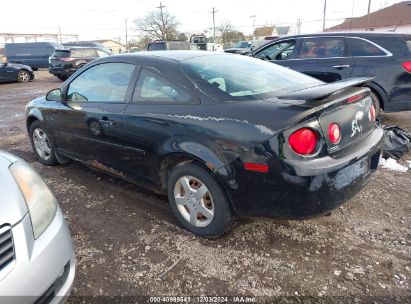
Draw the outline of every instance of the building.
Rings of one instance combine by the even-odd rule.
[[[368,22],[368,15],[354,18],[348,18],[342,23],[324,30],[327,32],[344,31],[366,31],[368,25],[370,31],[387,32],[392,32],[411,33],[411,1],[403,1],[370,14],[369,23]]]
[[[126,52],[127,49],[126,45],[110,39],[105,39],[101,40],[94,40],[89,42],[97,42],[102,44],[106,47],[114,54],[120,54]]]

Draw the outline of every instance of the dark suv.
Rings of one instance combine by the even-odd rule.
[[[319,34],[291,36],[278,39],[254,51],[251,56],[282,65],[314,77],[326,82],[332,82],[351,77],[371,77],[375,78],[366,85],[371,88],[377,111],[381,108],[387,112],[411,110],[411,35],[392,33],[323,33]]]
[[[77,48],[56,49],[52,55],[49,59],[49,72],[57,77],[61,80],[64,81],[75,72],[89,62],[95,59],[108,56],[110,54],[98,48],[76,47]]]

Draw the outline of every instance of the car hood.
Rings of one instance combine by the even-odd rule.
[[[5,152],[0,151],[0,180],[1,190],[2,194],[0,198],[0,227],[5,224],[14,225],[21,221],[28,211],[27,207],[22,194],[12,175],[9,170],[10,165],[11,165],[15,162],[20,161],[25,162],[19,158]]]

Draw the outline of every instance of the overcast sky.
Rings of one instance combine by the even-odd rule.
[[[123,0],[97,1],[75,0],[66,1],[46,0],[22,0],[18,1],[7,1],[7,5],[2,5],[0,21],[0,33],[8,32],[17,33],[57,33],[59,25],[63,34],[79,34],[79,40],[121,37],[124,42],[125,30],[125,20],[127,18],[130,38],[137,34],[133,29],[135,19],[144,17],[148,12],[158,9],[160,1],[148,0]],[[324,0],[208,0],[204,1],[186,0],[163,0],[162,4],[166,6],[165,10],[176,16],[180,24],[179,30],[192,33],[200,33],[212,28],[212,7],[216,7],[216,27],[222,21],[228,20],[239,30],[247,34],[251,34],[253,21],[250,16],[255,15],[255,26],[275,24],[295,26],[298,18],[302,19],[302,33],[322,31],[322,15]],[[368,0],[327,0],[327,27],[340,23],[343,19],[352,15],[352,5],[354,4],[354,16],[361,16],[367,13]],[[372,0],[372,12],[401,1],[389,0]]]

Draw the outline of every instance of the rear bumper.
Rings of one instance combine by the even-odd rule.
[[[76,72],[76,69],[72,68],[74,69],[55,68],[49,68],[49,73],[54,75],[55,76],[65,76],[69,77],[70,76]]]
[[[75,275],[75,261],[73,248],[70,233],[64,219],[62,212],[59,208],[53,221],[44,233],[35,241],[33,237],[31,223],[29,215],[26,215],[23,220],[12,228],[16,256],[13,267],[8,273],[0,282],[0,297],[5,303],[16,304],[34,303],[39,300],[47,299],[46,303],[51,303],[55,304],[64,302],[71,290]]]
[[[377,127],[361,144],[357,146],[355,152],[346,152],[334,157],[325,157],[307,162],[291,162],[273,158],[270,162],[270,170],[268,174],[246,171],[239,165],[234,169],[237,173],[236,183],[225,184],[227,191],[232,202],[232,206],[236,214],[243,217],[257,216],[287,219],[301,219],[313,217],[328,213],[354,196],[367,184],[377,168],[382,151],[383,137],[383,131]]]

